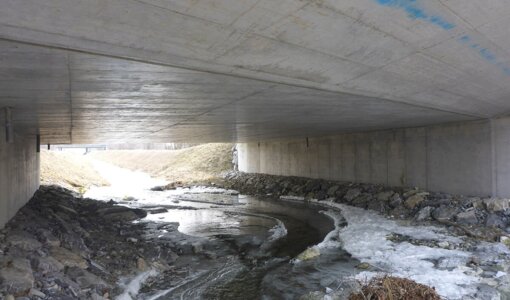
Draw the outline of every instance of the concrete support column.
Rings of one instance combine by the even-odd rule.
[[[6,137],[5,130],[0,130],[0,228],[2,228],[9,219],[13,217],[18,210],[28,201],[39,187],[39,170],[40,162],[36,147],[36,137],[23,137],[18,135],[14,135],[11,143],[6,143]]]

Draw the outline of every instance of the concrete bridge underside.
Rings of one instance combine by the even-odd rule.
[[[0,0],[0,107],[10,107],[16,135],[13,143],[6,143],[5,129],[0,135],[0,226],[15,212],[38,186],[38,156],[36,150],[36,135],[40,135],[41,143],[200,142],[240,142],[240,167],[246,171],[370,182],[395,185],[415,185],[434,190],[479,195],[510,196],[510,68],[510,4],[505,0],[281,0],[122,0],[100,1],[78,0]]]

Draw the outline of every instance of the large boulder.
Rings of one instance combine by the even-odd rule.
[[[20,249],[26,251],[34,251],[41,248],[42,244],[32,236],[29,234],[25,232],[14,232],[10,234],[9,234],[7,238],[6,237],[6,242],[12,247]]]
[[[395,208],[401,205],[403,202],[402,198],[401,198],[400,194],[396,193],[392,195],[389,200],[389,203],[392,208]]]
[[[351,203],[351,205],[358,207],[367,208],[369,203],[372,201],[373,201],[372,196],[371,194],[367,193],[363,193],[354,199]]]
[[[492,227],[505,228],[506,226],[506,222],[503,216],[502,216],[498,214],[492,213],[488,215],[486,221],[486,226]]]
[[[490,198],[488,199],[484,199],[483,201],[485,205],[487,210],[490,212],[499,212],[507,210],[510,206],[509,200],[508,199]]]
[[[85,270],[78,268],[74,267],[67,270],[67,275],[83,289],[91,288],[100,291],[104,290],[109,288],[109,285],[103,280],[97,276]]]
[[[448,221],[452,219],[457,214],[458,210],[457,208],[452,207],[444,205],[441,205],[433,211],[432,215],[435,220],[440,221]]]
[[[418,221],[425,221],[431,219],[432,211],[433,213],[434,208],[430,206],[428,206],[423,208],[416,214],[415,219]]]
[[[129,221],[133,221],[137,219],[145,217],[148,214],[144,210],[138,209],[132,209],[127,207],[121,206],[114,206],[98,209],[97,212],[100,216],[112,221],[123,221],[127,222]]]
[[[379,201],[383,201],[386,202],[390,200],[391,196],[395,193],[392,191],[382,191],[384,192],[380,192],[376,195],[376,199]]]
[[[340,186],[338,185],[334,185],[332,186],[328,189],[327,194],[330,197],[335,197],[338,190],[339,190]]]
[[[86,269],[88,266],[87,261],[83,258],[77,254],[74,253],[64,248],[60,247],[55,247],[50,250],[51,255],[58,261],[62,264],[67,267],[77,267],[82,269]]]
[[[54,258],[50,256],[45,256],[47,257],[37,257],[33,259],[32,260],[32,264],[36,270],[42,273],[43,274],[60,271],[64,269],[64,265]]]
[[[424,196],[420,194],[415,194],[406,199],[406,200],[404,203],[405,207],[409,209],[413,209],[417,207],[421,203],[425,200]]]
[[[29,290],[33,287],[34,283],[34,279],[30,262],[27,259],[19,258],[8,259],[4,258],[0,267],[0,290],[4,290],[8,292],[14,294],[19,294],[25,292]]]
[[[346,201],[350,202],[356,198],[361,194],[361,190],[357,188],[351,188],[353,189],[349,189],[345,195],[344,198]]]
[[[457,214],[456,219],[458,223],[462,224],[471,225],[476,224],[478,223],[478,219],[476,215],[476,211],[474,210],[471,210],[463,212]]]
[[[317,246],[313,246],[308,248],[297,256],[296,259],[299,261],[306,261],[314,258],[320,256],[320,250]]]

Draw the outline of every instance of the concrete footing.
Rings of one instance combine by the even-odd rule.
[[[39,187],[39,155],[37,152],[36,137],[23,137],[15,135],[12,143],[6,143],[5,130],[0,130],[0,228],[2,228],[7,221],[16,214],[16,213],[32,196]]]
[[[510,118],[496,119],[423,127],[345,134],[327,137],[267,141],[256,143],[239,144],[239,169],[245,172],[307,177],[346,181],[372,183],[394,186],[415,186],[433,191],[439,191],[457,194],[510,197]]]

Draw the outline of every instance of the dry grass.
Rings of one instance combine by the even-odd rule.
[[[41,151],[41,184],[52,184],[59,185],[78,192],[82,192],[94,185],[99,186],[108,185],[109,183],[98,174],[93,167],[88,157],[83,155],[66,152],[44,151]]]
[[[171,182],[193,182],[210,180],[215,179],[223,172],[230,170],[232,167],[232,144],[204,144],[188,148],[176,150],[120,150],[98,151],[90,154],[92,158],[105,161],[127,169],[141,171],[148,173],[153,177],[163,178]]]
[[[349,300],[407,300],[411,299],[416,300],[441,300],[441,298],[433,288],[420,284],[408,279],[388,276],[376,277],[362,287],[361,291],[350,295]]]

